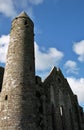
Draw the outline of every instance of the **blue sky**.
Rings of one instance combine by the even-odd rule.
[[[6,58],[6,54],[8,46],[9,40],[9,35],[11,26],[11,22],[15,16],[17,16],[20,12],[24,10],[30,17],[34,22],[35,30],[35,48],[36,68],[36,74],[40,75],[43,79],[47,76],[52,67],[55,66],[60,67],[64,75],[67,79],[74,93],[78,95],[79,102],[83,107],[84,105],[84,71],[83,73],[84,67],[83,69],[84,63],[84,0],[0,0],[0,66],[4,66]]]

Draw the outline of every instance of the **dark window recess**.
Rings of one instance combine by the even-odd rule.
[[[5,98],[5,100],[8,100],[8,95],[6,95]]]
[[[41,95],[39,91],[36,91],[36,97],[39,98],[41,97]]]
[[[58,82],[61,83],[61,79],[59,78],[58,77]]]
[[[14,18],[17,20],[19,18]]]
[[[24,25],[27,25],[28,24],[27,21],[28,20],[24,21]]]

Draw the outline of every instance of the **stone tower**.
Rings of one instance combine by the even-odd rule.
[[[3,85],[1,95],[1,112],[0,119],[1,117],[0,124],[0,130],[34,130],[36,129],[35,122],[35,81],[35,73],[34,46],[34,30],[33,32],[34,25],[30,18],[29,18],[25,12],[22,12],[20,15],[13,20],[12,25],[10,36],[10,41],[8,49],[7,60],[4,74]]]

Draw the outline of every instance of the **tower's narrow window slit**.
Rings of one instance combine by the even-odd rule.
[[[5,98],[5,100],[8,100],[8,95],[6,95]]]

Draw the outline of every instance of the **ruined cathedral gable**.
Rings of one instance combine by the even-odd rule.
[[[60,69],[53,67],[53,68],[50,73],[42,83],[41,78],[41,77],[35,75],[35,70],[34,39],[34,24],[33,22],[25,12],[23,12],[13,20],[10,35],[10,39],[7,56],[7,60],[5,68],[5,72],[4,73],[4,68],[0,67],[0,130],[84,130],[84,126],[83,111],[82,107],[79,106],[78,102],[77,97],[72,91],[67,81],[63,75]]]

